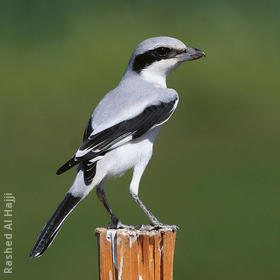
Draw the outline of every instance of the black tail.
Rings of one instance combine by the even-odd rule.
[[[55,172],[57,173],[55,174],[59,175],[65,172],[73,167],[79,163],[80,162],[76,160],[74,155],[70,160],[69,160]]]
[[[31,252],[30,253],[30,257],[37,257],[41,256],[48,247],[49,247],[59,231],[60,228],[62,224],[66,218],[71,212],[75,207],[81,199],[81,197],[74,197],[71,193],[67,193],[64,198],[55,211],[49,220],[45,225],[40,234]]]

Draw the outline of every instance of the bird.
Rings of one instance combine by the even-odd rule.
[[[122,78],[117,86],[103,97],[94,110],[87,123],[83,136],[82,143],[75,154],[55,172],[58,176],[77,165],[76,176],[72,185],[57,208],[43,228],[33,248],[30,253],[30,257],[36,258],[41,256],[54,240],[66,218],[83,199],[95,188],[98,199],[102,202],[110,217],[111,221],[108,227],[113,229],[124,228],[125,226],[112,210],[107,201],[105,191],[105,183],[107,179],[121,176],[128,170],[133,169],[132,179],[130,184],[129,191],[132,198],[140,207],[149,218],[152,226],[160,228],[166,225],[161,223],[143,203],[138,194],[140,179],[152,155],[154,142],[162,125],[171,117],[177,106],[179,99],[178,93],[173,89],[166,87],[166,76],[184,62],[198,59],[205,56],[204,52],[199,49],[187,46],[178,39],[166,36],[147,38],[138,44],[131,56],[127,67]]]

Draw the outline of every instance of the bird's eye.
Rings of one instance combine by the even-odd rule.
[[[171,50],[169,49],[171,48],[162,47],[160,47],[156,49],[156,53],[157,55],[163,57],[168,55],[166,54],[169,54]]]

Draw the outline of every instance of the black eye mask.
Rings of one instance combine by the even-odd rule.
[[[185,52],[185,50],[181,49],[174,49],[166,47],[158,47],[158,48],[151,50],[148,51],[135,57],[133,65],[133,70],[138,73],[139,73],[144,69],[153,63],[160,60],[172,58],[176,56],[178,54]]]

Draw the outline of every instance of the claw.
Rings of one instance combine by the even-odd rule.
[[[153,230],[164,229],[168,229],[177,230],[181,229],[179,227],[175,225],[171,225],[165,224],[158,222],[160,223],[152,223],[151,225],[153,228]]]
[[[150,231],[164,229],[170,229],[174,231],[176,231],[180,229],[179,227],[175,225],[171,225],[160,223],[153,224],[153,223],[149,225],[139,225],[135,226],[135,229],[137,229],[141,231]]]
[[[124,224],[118,219],[113,219],[108,225],[108,229],[122,229],[133,230],[136,228],[132,225],[128,225]]]
[[[141,225],[143,224],[137,225],[127,225],[122,223],[118,218],[114,217],[110,223],[108,225],[108,229],[122,229],[133,230],[146,231],[150,231],[164,229],[170,229],[174,231],[176,231],[180,229],[178,226],[174,225],[162,224],[164,223],[158,222],[152,223],[149,225]]]

